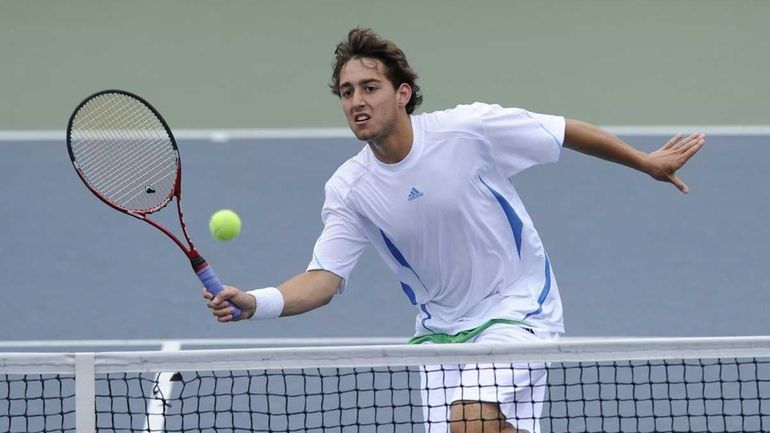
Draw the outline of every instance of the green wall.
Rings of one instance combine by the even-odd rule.
[[[345,126],[338,104],[327,88],[333,48],[353,25],[368,26],[402,46],[420,75],[425,98],[422,110],[432,110],[477,100],[565,115],[605,125],[732,125],[767,124],[770,113],[770,1],[627,1],[623,0],[523,1],[383,0],[378,1],[306,0],[257,1],[145,0],[102,1],[0,0],[0,130],[63,129],[70,111],[79,100],[95,90],[114,87],[137,91],[156,105],[174,128],[264,128]]]

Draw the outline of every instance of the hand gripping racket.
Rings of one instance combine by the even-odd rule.
[[[67,131],[67,144],[70,157],[76,172],[91,192],[108,205],[117,210],[146,222],[160,230],[178,245],[189,259],[196,274],[208,291],[215,295],[224,290],[220,280],[195,248],[187,232],[181,206],[181,166],[179,152],[172,132],[157,110],[141,97],[122,90],[104,90],[88,97],[78,105],[69,119]],[[180,225],[187,245],[183,244],[177,236],[147,216],[164,208],[175,197]],[[238,318],[242,311],[234,305],[230,304],[234,309],[233,318]]]

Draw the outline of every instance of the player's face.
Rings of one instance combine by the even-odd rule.
[[[384,66],[379,60],[366,58],[354,58],[347,62],[340,71],[340,96],[343,109],[350,128],[358,139],[363,141],[372,142],[383,140],[393,133],[399,111],[404,109],[403,104],[398,103],[404,98],[394,87],[384,73]]]

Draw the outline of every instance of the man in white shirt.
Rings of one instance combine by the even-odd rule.
[[[271,318],[303,313],[326,304],[345,287],[346,280],[365,248],[371,244],[399,279],[407,299],[418,308],[414,343],[537,341],[556,338],[563,330],[561,301],[549,259],[530,218],[509,178],[533,165],[556,161],[563,147],[631,167],[688,192],[676,173],[704,144],[704,134],[676,135],[659,149],[646,155],[609,133],[585,122],[482,103],[463,105],[443,111],[412,115],[422,99],[415,75],[398,46],[368,30],[356,28],[337,47],[331,89],[338,96],[352,132],[368,145],[341,166],[326,183],[322,217],[324,226],[306,271],[277,286],[245,292],[229,286],[214,298],[204,290],[208,306],[221,323],[233,320],[229,300],[244,310],[241,318]],[[492,370],[490,365],[476,364],[456,367],[425,366],[423,370],[425,413],[431,432],[537,432],[546,376],[544,366],[509,366]]]

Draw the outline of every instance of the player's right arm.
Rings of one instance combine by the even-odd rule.
[[[282,298],[282,309],[279,304],[280,316],[289,316],[303,313],[330,303],[343,279],[333,273],[323,270],[311,270],[297,275],[284,282],[278,288],[261,289],[257,291],[247,292],[232,286],[224,286],[224,290],[214,297],[207,290],[203,289],[203,295],[212,314],[221,322],[232,322],[232,308],[226,301],[230,301],[242,309],[242,314],[239,320],[252,318],[260,308],[275,309],[279,294]],[[257,292],[265,290],[267,297],[263,298]],[[264,299],[265,304],[269,303],[272,305],[261,305],[259,299]]]
[[[350,273],[369,242],[365,234],[358,214],[350,208],[343,198],[348,184],[355,173],[349,173],[351,166],[356,168],[356,164],[344,164],[325,186],[325,201],[322,211],[323,230],[314,247],[312,258],[306,271],[291,278],[276,288],[271,287],[247,292],[227,285],[215,298],[204,289],[203,295],[214,316],[221,322],[233,321],[231,307],[224,301],[229,301],[242,309],[241,319],[258,318],[273,318],[300,314],[328,304],[335,294],[342,291],[343,286]]]

